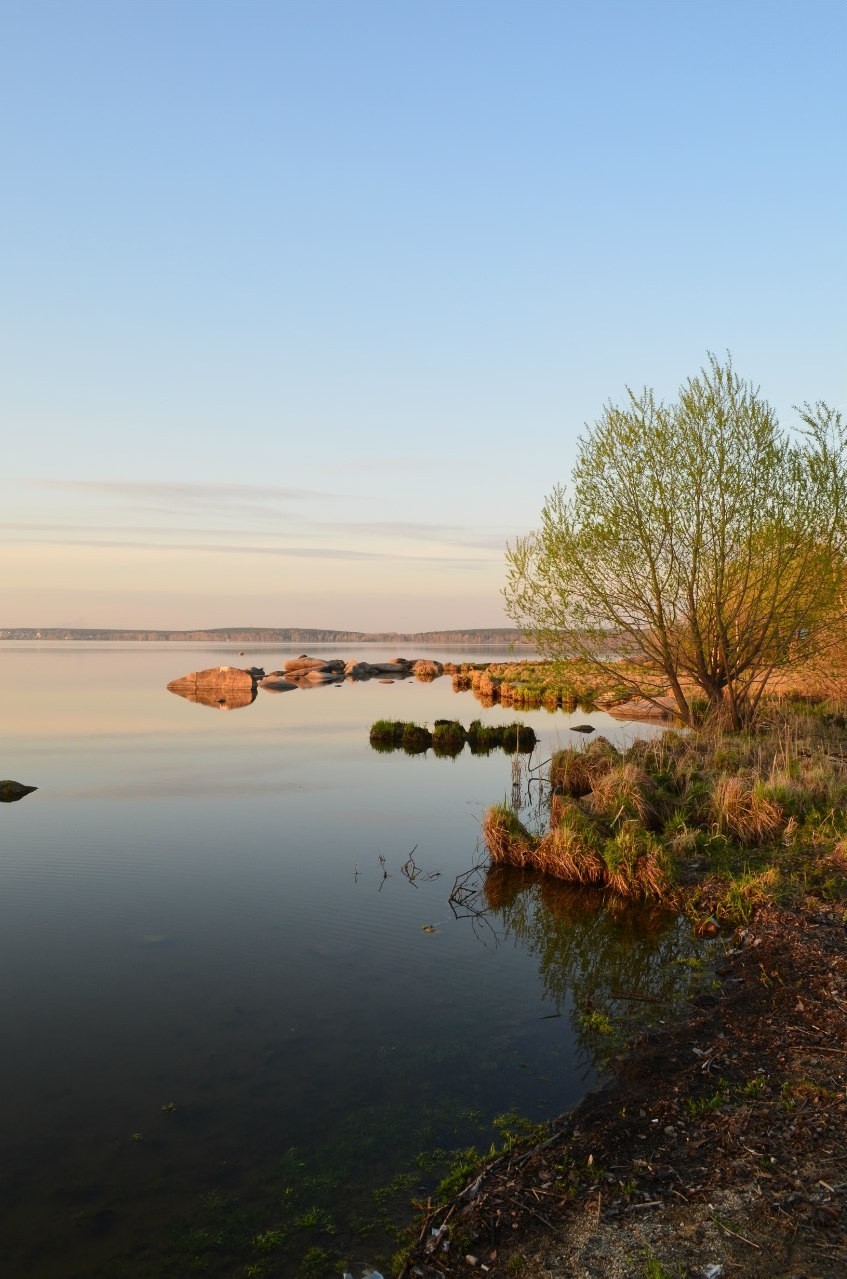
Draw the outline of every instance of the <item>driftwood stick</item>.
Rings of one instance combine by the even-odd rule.
[[[757,1243],[733,1230],[719,1219],[712,1216],[712,1220],[716,1226],[727,1234],[740,1240],[757,1250],[761,1250],[761,1247]]]

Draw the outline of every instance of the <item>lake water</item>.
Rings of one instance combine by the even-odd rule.
[[[599,1054],[609,1047],[597,1012],[667,1008],[688,989],[687,933],[682,924],[607,908],[550,882],[479,872],[473,911],[453,911],[449,900],[455,877],[479,861],[479,822],[486,807],[512,793],[513,761],[501,752],[451,759],[372,752],[367,729],[376,718],[530,723],[542,739],[535,761],[576,740],[568,727],[586,718],[609,737],[636,734],[600,713],[569,715],[481,707],[471,693],[454,694],[449,680],[353,683],[258,697],[251,706],[225,713],[172,696],[164,684],[186,672],[224,663],[278,668],[293,648],[186,644],[6,644],[0,645],[1,775],[40,788],[18,803],[0,805],[0,978],[5,1023],[0,1068],[3,1164],[0,1224],[4,1273],[42,1278],[233,1275],[317,1276],[384,1260],[392,1246],[383,1226],[437,1182],[439,1157],[422,1153],[491,1142],[495,1115],[512,1110],[537,1121],[571,1107],[597,1078]],[[410,654],[459,661],[498,657],[467,651]]]

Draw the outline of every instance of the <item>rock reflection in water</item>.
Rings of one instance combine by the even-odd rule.
[[[637,903],[527,871],[502,866],[489,868],[481,884],[477,904],[497,923],[507,939],[512,938],[536,958],[544,994],[560,1013],[570,998],[573,1029],[583,1048],[602,1058],[622,1048],[625,1033],[669,1018],[702,983],[711,980],[707,961],[710,945],[697,938],[687,921],[657,906]]]
[[[223,666],[192,673],[170,682],[167,686],[168,690],[192,702],[222,710],[232,710],[250,705],[256,699],[256,678],[252,672],[229,666]]]

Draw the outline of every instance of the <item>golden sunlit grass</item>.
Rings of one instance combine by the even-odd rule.
[[[594,813],[605,818],[613,828],[628,819],[637,819],[645,828],[652,829],[657,821],[657,812],[655,804],[656,784],[649,774],[636,763],[627,761],[619,764],[596,777],[587,798],[587,804]]]
[[[622,754],[603,739],[555,753],[549,765],[550,825],[543,837],[533,837],[505,805],[489,812],[483,830],[493,863],[534,869],[576,885],[601,887],[626,897],[652,898],[697,915],[705,911],[725,919],[746,919],[766,901],[791,901],[809,895],[828,900],[847,900],[847,718],[840,707],[772,702],[757,733],[728,735],[712,729],[687,732],[668,731],[660,738],[638,742]]]
[[[554,753],[549,766],[549,781],[554,790],[578,798],[588,794],[596,781],[620,762],[621,756],[614,746],[602,736],[594,739],[583,749],[567,748]]]
[[[727,834],[734,837],[743,845],[759,844],[781,831],[785,824],[785,814],[781,805],[768,797],[760,781],[749,782],[746,778],[739,776],[719,776],[712,791],[711,802],[715,828],[719,834]]]

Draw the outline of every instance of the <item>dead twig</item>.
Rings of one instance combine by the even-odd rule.
[[[711,1219],[716,1226],[727,1234],[738,1239],[757,1250],[761,1250],[760,1246],[752,1240],[735,1231],[728,1226],[715,1215]]]

